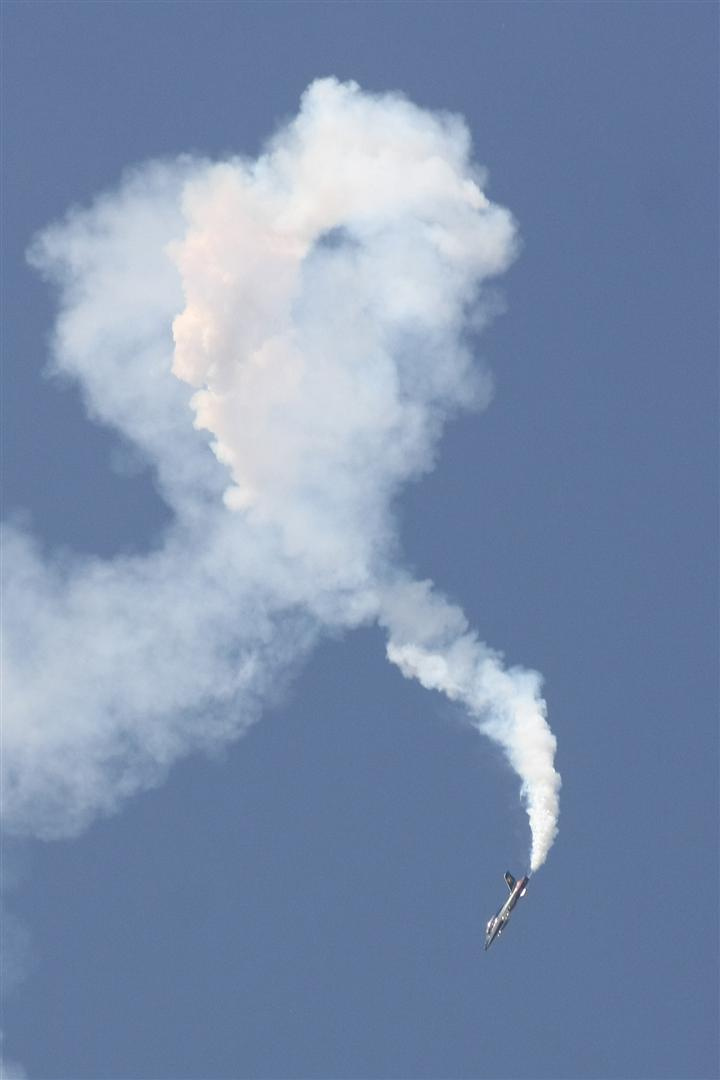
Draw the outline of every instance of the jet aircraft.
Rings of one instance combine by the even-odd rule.
[[[487,950],[496,938],[502,933],[519,898],[524,896],[529,879],[527,875],[518,881],[507,870],[504,877],[510,891],[510,895],[494,916],[487,923],[484,949]]]

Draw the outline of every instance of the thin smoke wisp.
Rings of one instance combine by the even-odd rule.
[[[541,866],[557,832],[559,779],[538,673],[508,666],[469,629],[464,615],[428,582],[414,582],[403,567],[392,509],[402,486],[432,469],[445,422],[460,409],[485,407],[492,385],[467,344],[496,307],[487,282],[507,269],[516,252],[516,227],[510,212],[487,199],[463,119],[418,108],[398,94],[370,95],[354,84],[323,78],[306,89],[297,116],[278,131],[257,159],[235,158],[216,162],[189,157],[150,163],[127,173],[119,187],[41,233],[32,246],[30,260],[60,291],[60,311],[54,335],[53,368],[79,385],[90,417],[114,428],[154,470],[157,486],[174,519],[159,547],[148,554],[104,560],[69,554],[49,556],[16,524],[5,527],[4,825],[12,833],[48,837],[72,835],[143,787],[158,783],[175,760],[193,750],[238,737],[262,713],[323,634],[377,622],[388,632],[387,655],[403,674],[463,705],[472,724],[500,745],[520,780],[532,832],[531,869]]]

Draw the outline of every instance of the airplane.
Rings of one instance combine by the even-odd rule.
[[[510,891],[510,895],[495,915],[487,922],[485,945],[483,949],[487,950],[496,938],[502,933],[519,898],[524,896],[529,879],[527,875],[517,882],[510,872],[506,871],[504,877]]]

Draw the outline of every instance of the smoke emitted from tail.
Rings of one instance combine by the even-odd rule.
[[[386,597],[382,620],[389,629],[388,657],[408,677],[416,678],[424,687],[442,692],[450,699],[463,705],[480,731],[502,746],[509,762],[522,781],[521,793],[527,809],[532,838],[530,870],[534,872],[543,864],[557,832],[560,778],[554,767],[556,740],[547,722],[545,702],[541,696],[541,677],[537,672],[516,667],[504,668],[501,655],[484,644],[469,628],[462,612],[433,591],[430,582],[410,582],[395,587]]]
[[[532,869],[543,862],[557,829],[559,779],[537,673],[509,667],[471,632],[462,613],[426,583],[411,582],[402,568],[392,507],[403,485],[432,468],[445,421],[461,408],[481,408],[490,400],[491,381],[472,356],[467,337],[491,317],[497,305],[485,282],[506,269],[516,253],[516,228],[510,212],[487,200],[462,119],[419,109],[399,95],[369,95],[352,84],[324,78],[308,87],[297,116],[277,133],[259,158],[212,162],[187,158],[145,165],[127,176],[119,189],[43,233],[32,248],[31,261],[61,289],[62,306],[54,341],[54,369],[80,383],[91,416],[117,429],[154,468],[159,490],[175,517],[162,546],[150,554],[103,561],[78,557],[47,558],[21,529],[6,530],[6,681],[3,759],[6,828],[21,834],[71,835],[142,787],[158,782],[175,759],[191,750],[237,737],[254,721],[323,634],[377,621],[388,631],[388,656],[403,672],[463,705],[472,723],[501,745],[521,780],[532,832]]]

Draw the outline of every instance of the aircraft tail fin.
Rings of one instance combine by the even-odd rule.
[[[510,891],[512,892],[516,884],[516,881],[512,874],[508,871],[506,871],[504,877]]]

